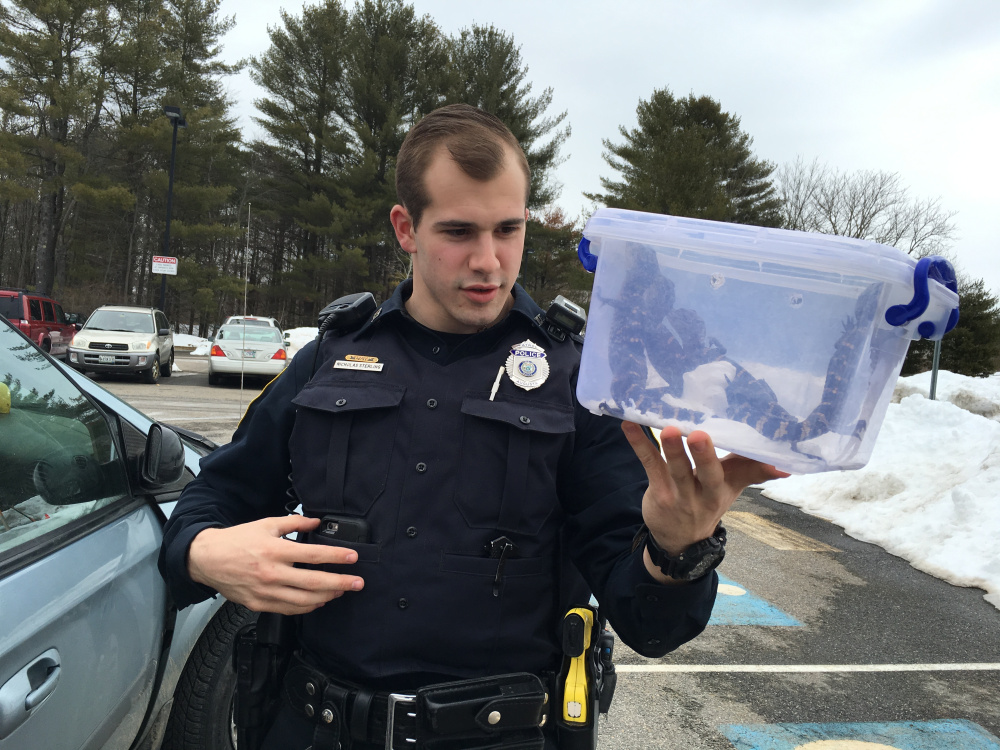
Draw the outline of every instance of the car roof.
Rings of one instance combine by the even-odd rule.
[[[154,308],[146,307],[130,306],[106,305],[96,309],[101,310],[107,310],[117,312],[130,312],[151,313],[157,310]]]
[[[14,297],[12,296],[25,295],[31,297],[35,297],[48,300],[55,301],[50,295],[21,288],[4,287],[0,287],[0,295]]]

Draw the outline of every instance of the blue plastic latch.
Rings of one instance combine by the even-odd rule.
[[[928,280],[931,279],[946,286],[951,291],[957,293],[957,279],[952,265],[945,259],[940,256],[928,256],[919,260],[914,271],[914,295],[911,301],[904,305],[894,305],[885,312],[885,319],[890,325],[897,326],[904,325],[924,315],[928,308],[930,297]],[[943,331],[939,331],[940,318],[925,320],[919,323],[917,330],[920,336],[926,338],[939,338],[954,328],[957,323],[959,315],[959,307],[951,310]]]
[[[597,265],[597,257],[589,252],[590,242],[586,237],[583,237],[578,246],[578,256],[582,265],[586,271],[593,273],[596,269]]]

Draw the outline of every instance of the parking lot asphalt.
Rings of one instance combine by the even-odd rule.
[[[619,674],[615,702],[600,726],[601,750],[733,750],[1000,750],[1000,611],[985,601],[981,590],[953,586],[919,571],[876,546],[850,538],[838,526],[762,496],[758,489],[745,491],[724,521],[729,529],[728,556],[718,572],[724,577],[712,622],[701,636],[661,659],[644,659],[619,642],[615,648]],[[240,417],[263,383],[241,390],[238,385],[208,386],[205,359],[181,355],[174,376],[153,387],[134,380],[103,378],[100,383],[152,417],[197,431],[221,443],[228,441]],[[996,540],[970,540],[970,544],[993,544]]]
[[[751,488],[737,501],[730,514],[744,523],[730,525],[729,553],[720,571],[735,589],[719,595],[715,614],[728,607],[727,599],[754,595],[793,620],[795,624],[777,624],[751,614],[742,621],[710,625],[702,635],[661,660],[647,660],[622,647],[618,649],[620,695],[604,723],[602,748],[701,748],[859,750],[987,747],[1000,750],[1000,612],[982,599],[983,591],[952,586],[919,571],[878,547],[854,540],[833,524],[766,498]],[[746,522],[751,515],[777,525],[827,549],[796,549]]]
[[[228,379],[219,385],[209,386],[208,381],[208,359],[203,356],[190,356],[188,351],[176,350],[174,370],[170,378],[161,378],[157,385],[144,384],[138,377],[101,375],[93,377],[97,382],[152,418],[195,431],[220,444],[228,442],[247,408],[267,382],[262,378],[248,378],[242,383],[237,379]]]

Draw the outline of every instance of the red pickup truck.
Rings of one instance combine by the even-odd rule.
[[[4,317],[42,349],[57,357],[65,357],[71,340],[83,321],[78,319],[73,321],[75,314],[66,314],[60,304],[46,295],[20,289],[0,287],[0,314]]]

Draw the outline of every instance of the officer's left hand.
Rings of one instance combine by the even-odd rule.
[[[660,432],[663,456],[648,439],[638,424],[624,421],[623,430],[630,444],[645,468],[649,481],[649,486],[643,497],[642,510],[644,520],[657,543],[671,555],[678,554],[689,546],[712,535],[723,515],[747,486],[790,475],[772,466],[733,453],[719,460],[709,435],[702,431],[692,432],[686,439],[694,461],[693,467],[685,451],[680,430],[675,427],[667,427]],[[652,563],[647,556],[646,565],[657,580],[668,581]]]

